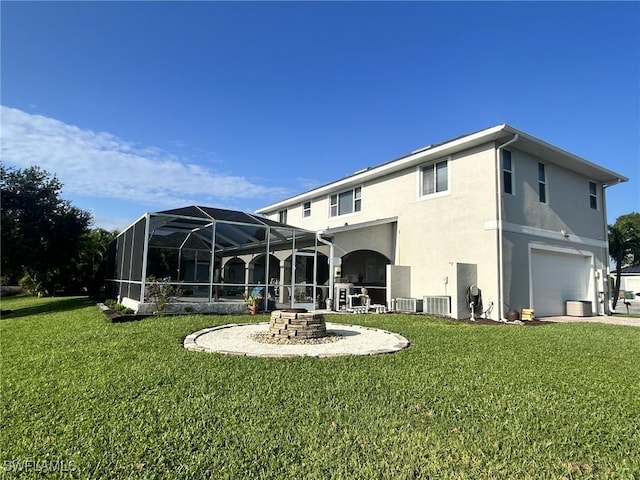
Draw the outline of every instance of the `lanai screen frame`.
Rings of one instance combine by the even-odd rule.
[[[308,256],[311,249],[313,253],[313,283],[295,284],[295,273],[291,275],[291,287],[312,287],[312,298],[316,299],[318,288],[317,283],[318,241],[316,233],[244,212],[198,206],[190,206],[182,208],[151,213],[146,213],[113,240],[109,246],[107,257],[107,273],[105,281],[108,286],[107,292],[119,299],[127,298],[145,304],[145,287],[147,282],[150,241],[155,237],[170,236],[178,233],[187,235],[183,245],[192,237],[212,246],[208,282],[185,282],[180,280],[180,265],[176,280],[171,278],[170,284],[178,286],[206,286],[208,290],[207,303],[215,303],[214,288],[225,284],[214,282],[214,267],[216,258],[226,258],[249,254],[265,254],[265,280],[271,278],[268,259],[272,253],[289,250],[294,261],[297,253]],[[245,291],[249,292],[258,284],[245,282]],[[291,294],[289,306],[296,306],[295,297]],[[267,310],[268,306],[265,300],[262,309]]]

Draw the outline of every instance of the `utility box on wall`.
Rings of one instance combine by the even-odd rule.
[[[453,283],[455,286],[455,296],[453,296],[451,308],[452,310],[451,315],[453,318],[460,319],[470,318],[471,314],[469,306],[467,303],[467,293],[470,286],[475,285],[481,289],[483,285],[477,285],[477,265],[465,263],[454,263],[455,273],[455,277]]]
[[[386,292],[386,298],[387,306],[391,307],[394,299],[399,298],[407,298],[411,297],[411,266],[394,265],[388,264],[386,268],[387,285]]]

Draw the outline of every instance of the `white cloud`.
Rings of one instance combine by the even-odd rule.
[[[2,161],[8,165],[24,168],[35,165],[57,176],[63,184],[65,194],[125,200],[143,204],[170,207],[194,204],[240,203],[244,200],[280,198],[289,194],[285,188],[270,188],[255,184],[242,176],[219,174],[204,166],[190,163],[179,157],[155,147],[140,147],[108,133],[82,129],[55,119],[0,105],[1,125],[0,141]]]

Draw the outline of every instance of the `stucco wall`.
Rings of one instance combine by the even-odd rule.
[[[336,255],[343,256],[347,253],[359,250],[373,250],[380,253],[385,256],[393,262],[395,257],[396,229],[397,231],[396,222],[381,224],[355,230],[336,233],[333,238]]]
[[[397,217],[397,222],[359,230],[345,231],[335,235],[337,257],[358,249],[376,250],[390,258],[393,264],[410,266],[410,295],[418,299],[426,295],[456,295],[469,286],[456,284],[458,263],[477,265],[476,285],[482,290],[485,307],[494,302],[494,319],[498,314],[499,287],[496,158],[495,144],[491,142],[425,163],[448,158],[449,189],[445,193],[421,197],[420,192],[420,165],[415,165],[363,184],[353,183],[340,189],[362,186],[362,211],[347,215],[329,218],[329,195],[324,195],[312,200],[311,217],[302,219],[302,204],[288,209],[288,223],[315,231],[355,225],[385,218]],[[517,149],[516,143],[507,148],[512,152],[514,195],[504,195],[503,231],[504,271],[504,312],[511,308],[526,308],[530,305],[529,264],[528,247],[531,242],[568,247],[576,246],[593,252],[596,270],[607,269],[603,190],[598,182],[598,210],[591,209],[589,202],[589,179],[554,163],[552,157],[541,159]],[[538,195],[538,162],[545,163],[547,203],[540,203]],[[277,219],[277,212],[272,212],[271,218]]]
[[[447,193],[424,197],[420,196],[420,164],[362,185],[362,212],[330,218],[328,195],[312,200],[311,217],[302,220],[302,205],[288,208],[288,223],[312,230],[322,230],[398,216],[398,222],[357,230],[341,232],[335,235],[336,255],[355,250],[366,249],[376,250],[389,258],[396,265],[411,265],[411,297],[421,298],[425,295],[453,295],[459,286],[449,283],[449,279],[456,279],[456,263],[477,264],[478,285],[482,288],[485,301],[495,301],[497,297],[497,239],[495,230],[485,230],[485,222],[495,221],[496,210],[495,179],[495,156],[493,143],[488,143],[441,159],[449,158],[448,171],[449,189]],[[272,212],[270,218],[277,219],[277,212]]]
[[[456,263],[477,264],[477,281],[486,300],[495,300],[497,293],[497,268],[496,232],[484,230],[484,223],[495,218],[495,157],[492,145],[486,145],[454,155],[449,163],[449,195],[418,199],[405,206],[398,222],[398,263],[412,266],[412,296],[420,298],[424,295],[451,295],[459,288],[446,280],[456,278]]]
[[[504,221],[507,222],[555,232],[563,230],[572,235],[594,239],[604,240],[604,218],[602,210],[602,189],[598,184],[598,210],[591,209],[589,201],[589,179],[567,169],[515,149],[511,149],[514,172],[514,195],[504,195]],[[540,203],[538,191],[538,163],[545,163],[546,177],[547,203]]]
[[[505,311],[510,308],[530,308],[531,300],[529,245],[533,243],[553,248],[574,249],[592,253],[594,257],[594,271],[606,271],[608,261],[606,252],[605,223],[603,212],[603,191],[598,183],[598,210],[591,209],[589,201],[589,178],[568,170],[563,167],[510,147],[512,154],[514,185],[514,195],[504,194],[503,238]],[[538,163],[545,163],[547,203],[540,203],[538,189]],[[598,300],[597,292],[605,287],[594,287],[591,299],[595,305]]]

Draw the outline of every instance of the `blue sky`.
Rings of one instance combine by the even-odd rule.
[[[640,2],[443,2],[1,2],[1,7],[1,80],[2,162],[20,168],[38,164],[64,182],[63,196],[93,214],[97,227],[122,229],[145,212],[195,204],[251,211],[370,166],[380,164],[421,147],[499,124],[506,123],[632,179],[628,183],[608,189],[608,222],[640,208]]]

